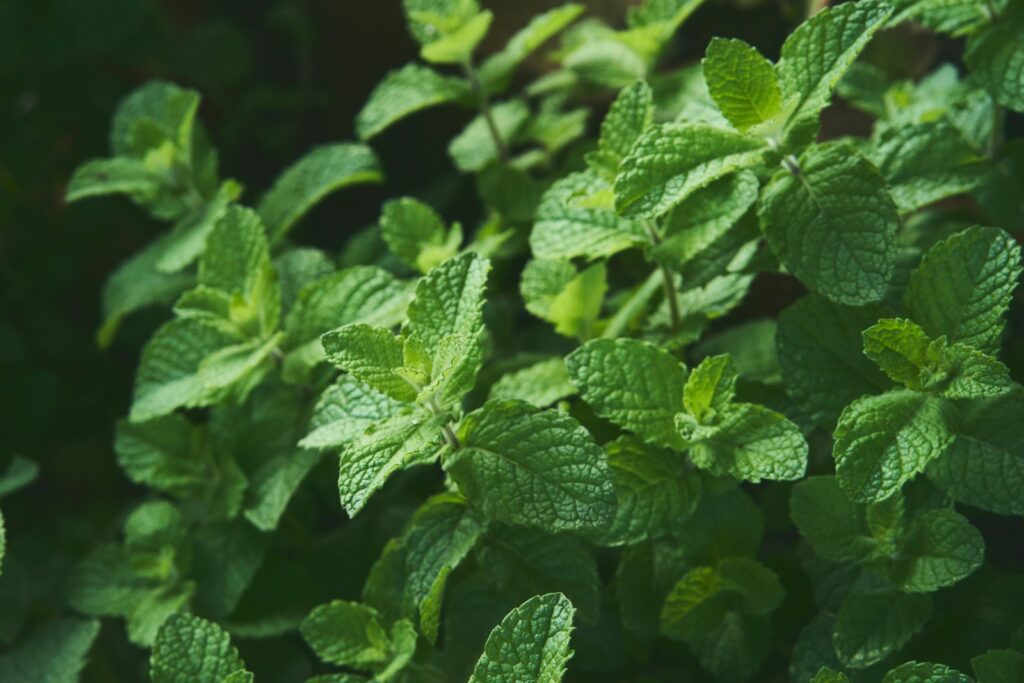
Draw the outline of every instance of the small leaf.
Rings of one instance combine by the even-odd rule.
[[[215,623],[187,614],[176,614],[168,618],[161,627],[154,643],[150,659],[150,675],[153,683],[186,683],[198,681],[219,681],[245,667],[235,647],[231,645],[228,633]]]
[[[755,49],[741,40],[714,38],[708,46],[703,63],[704,74],[711,96],[727,119],[739,130],[744,132],[775,117],[780,111],[782,104],[781,90],[772,64]]]
[[[410,63],[400,69],[389,72],[375,88],[356,118],[356,130],[360,139],[366,141],[375,137],[398,121],[416,112],[442,104],[459,103],[465,99],[469,90],[468,84],[460,79],[443,76],[435,71],[415,63]]]

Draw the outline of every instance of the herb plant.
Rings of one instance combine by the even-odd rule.
[[[69,617],[45,622],[0,658],[2,681],[74,681],[102,627],[150,652],[148,674],[156,683],[244,681],[546,683],[561,681],[1023,681],[1024,576],[1020,559],[987,561],[985,552],[1018,544],[1024,505],[1024,390],[1000,358],[1019,277],[1024,143],[1008,134],[1024,110],[1024,5],[1014,0],[855,0],[816,11],[792,31],[773,61],[735,37],[711,37],[701,62],[667,67],[662,56],[702,0],[644,0],[615,28],[570,2],[539,15],[489,55],[480,47],[497,17],[474,0],[403,0],[421,59],[385,76],[354,122],[359,141],[330,143],[309,151],[250,201],[241,183],[221,176],[216,148],[199,119],[200,94],[167,82],[150,82],[126,97],[113,117],[108,158],[85,162],[69,181],[67,200],[121,193],[169,228],[111,275],[104,293],[99,344],[112,344],[125,317],[154,306],[167,314],[141,350],[132,401],[113,442],[120,469],[147,494],[125,506],[123,528],[79,561],[65,590]],[[455,172],[475,189],[473,202],[447,217],[430,193],[385,201],[377,224],[355,232],[340,254],[300,245],[309,210],[328,194],[386,182],[372,142],[405,118],[432,106],[468,111],[468,124],[447,146]],[[961,41],[962,64],[934,63],[923,77],[907,80],[869,48],[911,24]],[[18,459],[0,481],[2,497],[35,477],[34,464]],[[837,101],[848,116],[871,123],[857,135],[828,121]],[[744,305],[754,295],[777,302],[768,315],[752,318]],[[530,80],[521,66],[543,56],[550,66]]]

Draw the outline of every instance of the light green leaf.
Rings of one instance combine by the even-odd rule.
[[[200,374],[200,367],[204,360],[223,349],[230,348],[240,340],[227,331],[196,318],[184,318],[171,321],[160,327],[144,348],[136,376],[134,397],[130,417],[133,422],[141,422],[167,414],[180,407],[197,407],[209,403],[211,393]]]
[[[444,337],[451,335],[461,335],[475,340],[482,327],[482,312],[485,288],[490,265],[489,261],[470,251],[448,260],[434,268],[417,283],[413,302],[408,306],[407,319],[402,328],[402,334],[410,342],[423,349],[435,349]]]
[[[403,7],[407,18],[410,32],[421,45],[426,45],[443,36],[451,34],[476,16],[480,11],[477,0],[403,0]]]
[[[126,194],[139,204],[144,205],[155,197],[162,189],[159,181],[149,170],[141,160],[129,157],[115,157],[108,159],[96,159],[85,163],[77,168],[69,181],[64,201],[72,202],[91,197],[112,194]]]
[[[417,400],[420,404],[429,405],[435,403],[443,407],[457,406],[462,398],[475,386],[476,378],[482,364],[482,349],[477,335],[471,336],[453,334],[443,338],[434,350],[430,362],[430,382],[418,393]],[[405,353],[409,353],[408,346]]]
[[[931,592],[956,583],[968,576],[983,564],[985,544],[980,532],[963,516],[950,509],[938,509],[928,511],[915,517],[900,544],[894,577],[902,591],[910,592]]]
[[[931,614],[931,601],[927,595],[904,593],[889,587],[872,585],[865,589],[855,588],[846,598],[838,611],[832,642],[839,660],[846,666],[856,669],[864,668],[880,661],[890,654],[897,651],[924,626]]]
[[[608,207],[594,206],[588,201],[591,196],[608,191],[608,186],[592,170],[567,175],[554,183],[543,195],[536,211],[536,218],[530,237],[530,245],[534,256],[539,259],[569,259],[579,257],[597,259],[609,256],[623,250],[647,244],[648,239],[636,223],[620,217]]]
[[[794,96],[798,97],[798,105],[790,116],[790,129],[816,116],[829,103],[833,90],[875,33],[885,26],[893,11],[889,5],[879,0],[862,0],[858,2],[826,8],[799,26],[784,42],[776,69],[782,88],[783,101]]]
[[[945,343],[934,344],[921,327],[906,319],[891,318],[882,320],[866,329],[863,333],[865,355],[874,361],[887,376],[894,381],[916,391],[922,391],[931,386],[935,378],[935,371],[941,372]]]
[[[88,653],[100,630],[100,621],[67,618],[48,621],[34,627],[24,639],[0,655],[0,679],[7,683],[75,683],[88,662]]]
[[[503,375],[499,380],[492,385],[488,398],[495,400],[521,400],[539,408],[543,408],[575,394],[577,390],[571,381],[564,360],[560,358],[551,358],[536,363],[523,369]]]
[[[838,480],[844,492],[854,501],[863,502],[879,501],[893,494],[942,454],[953,440],[951,406],[943,399],[906,390],[899,390],[876,396],[864,397],[855,401],[844,410],[834,434],[835,442],[833,452]]]
[[[924,662],[915,662],[911,661],[903,664],[888,672],[882,679],[882,683],[973,683],[971,678],[954,669],[944,665]]]
[[[616,207],[620,214],[632,217],[657,218],[681,202],[694,192],[729,173],[758,163],[767,147],[763,141],[732,131],[701,124],[665,124],[651,127],[640,136],[628,156],[623,159],[615,184]]]
[[[120,102],[113,118],[110,136],[111,150],[115,156],[130,156],[142,159],[149,150],[169,142],[181,152],[188,155],[191,151],[194,121],[201,97],[196,91],[162,81],[150,81],[132,92]]]
[[[1010,3],[1005,13],[991,20],[987,26],[970,37],[967,44],[965,59],[972,75],[992,93],[998,103],[1017,112],[1024,112],[1024,73],[1020,67],[1024,54],[1024,48],[1019,37],[1024,31],[1024,12],[1018,4]]]
[[[466,98],[469,88],[464,80],[444,76],[433,70],[415,63],[411,63],[399,69],[389,72],[375,88],[356,118],[356,131],[361,140],[370,140],[398,121],[421,110],[447,103],[459,103]]]
[[[457,224],[448,230],[440,216],[429,205],[412,198],[403,198],[387,202],[383,207],[380,220],[381,234],[391,251],[408,265],[425,273],[433,267],[455,255],[461,243],[461,229]]]
[[[219,681],[245,667],[236,649],[231,643],[228,633],[215,623],[187,614],[176,614],[168,618],[161,627],[153,646],[150,658],[150,677],[154,683],[194,683],[198,681]]]
[[[683,404],[687,412],[699,423],[704,423],[707,418],[712,419],[732,402],[735,395],[735,385],[737,378],[737,373],[730,356],[726,355],[706,357],[690,374],[683,392]]]
[[[899,11],[891,21],[893,25],[907,21],[914,21],[923,25],[933,31],[958,36],[971,33],[989,21],[989,17],[984,0],[897,0],[892,3]]]
[[[1024,396],[1019,390],[998,398],[972,402],[960,414],[955,438],[944,454],[929,464],[927,474],[930,480],[944,492],[956,500],[979,508],[1000,514],[1024,515],[1024,434],[1018,427],[1024,419]]]
[[[675,415],[683,411],[683,391],[688,378],[685,367],[665,351],[648,343],[629,339],[609,340],[602,339],[589,342],[566,357],[566,364],[573,382],[580,391],[582,398],[599,415],[632,432],[645,441],[681,451],[686,445],[675,428]]]
[[[844,674],[823,666],[809,683],[849,683],[849,678]]]
[[[587,156],[588,165],[603,176],[613,179],[623,158],[627,156],[638,138],[652,123],[654,111],[653,95],[650,87],[645,81],[638,81],[621,90],[609,110],[602,124],[600,137],[598,143],[598,151]]]
[[[605,31],[586,36],[575,44],[562,60],[563,65],[585,81],[607,88],[622,88],[639,79],[645,78],[648,72],[648,59],[619,35],[605,27]]]
[[[911,316],[933,338],[944,334],[952,341],[962,341],[993,355],[998,349],[1006,313],[1021,272],[1021,249],[1004,230],[976,226],[947,238],[932,247],[912,274],[904,299],[904,304]]]
[[[192,211],[177,222],[172,230],[166,237],[167,244],[157,264],[157,270],[169,273],[177,272],[187,267],[200,257],[206,248],[207,238],[210,232],[223,217],[228,208],[241,196],[243,189],[236,181],[228,180],[222,183],[214,196],[201,207]]]
[[[621,437],[605,446],[608,463],[613,475],[617,498],[615,514],[610,529],[598,532],[597,538],[606,545],[632,544],[663,537],[675,532],[696,507],[700,497],[701,478],[691,471],[687,471],[684,458],[678,454],[645,445],[630,437]]]
[[[336,600],[317,607],[301,622],[300,633],[321,660],[329,664],[364,669],[375,668],[388,660],[392,644],[377,611],[364,604]]]
[[[560,683],[565,672],[566,664],[572,655],[569,645],[574,609],[572,605],[564,595],[553,593],[532,598],[513,610],[491,632],[468,683],[506,683],[511,680],[521,683]]]
[[[257,210],[266,228],[271,242],[279,242],[312,206],[332,192],[351,185],[380,182],[383,178],[378,159],[373,151],[365,145],[348,143],[338,143],[315,148],[284,171],[258,203]]]
[[[704,75],[711,96],[722,112],[734,127],[744,132],[777,116],[782,108],[781,90],[772,64],[754,48],[741,40],[713,38],[708,47],[703,62]]]
[[[556,332],[565,336],[586,339],[592,337],[607,289],[605,262],[594,263],[580,273],[569,260],[553,260],[535,259],[528,262],[523,271],[520,288],[527,310],[537,316],[554,324]]]
[[[890,387],[891,383],[863,353],[862,331],[889,313],[879,306],[853,307],[837,304],[817,295],[810,295],[800,300],[781,313],[776,336],[779,361],[787,393],[821,426],[832,429],[844,407],[859,397],[880,392]]]
[[[833,562],[860,561],[870,556],[876,550],[876,544],[867,525],[865,506],[851,502],[841,489],[835,477],[829,476],[814,476],[797,483],[792,490],[789,503],[791,517],[802,535],[812,546],[818,555]]]
[[[417,408],[402,411],[390,418],[368,428],[358,437],[343,445],[340,455],[339,489],[342,506],[351,517],[362,509],[371,495],[382,487],[391,475],[406,467],[429,462],[435,458],[442,443],[442,427],[449,420],[447,416],[432,416],[425,410]]]
[[[490,56],[480,67],[480,79],[485,88],[489,91],[503,90],[516,67],[545,43],[560,32],[577,18],[585,9],[583,5],[575,3],[568,3],[535,16],[528,25],[512,36],[503,50]]]
[[[418,391],[399,371],[404,369],[403,344],[401,338],[397,337],[389,330],[360,323],[345,326],[324,335],[321,340],[328,360],[376,390],[398,401],[410,402],[416,399]]]
[[[615,499],[612,477],[603,453],[586,430],[568,415],[554,411],[540,411],[522,402],[487,402],[481,409],[467,415],[459,426],[458,437],[464,448],[453,451],[443,464],[466,497],[491,517],[512,523],[538,527],[552,532],[605,526],[612,518]]]
[[[367,428],[376,423],[394,416],[403,408],[403,404],[374,390],[351,375],[342,375],[336,382],[325,390],[317,402],[309,425],[310,431],[298,444],[304,448],[323,450],[335,449],[364,433]]]
[[[1024,678],[1024,655],[1012,650],[1005,649],[1003,650],[990,650],[983,654],[975,657],[971,660],[972,666],[979,683],[1011,683]]]
[[[476,14],[463,23],[456,29],[437,39],[423,45],[420,54],[425,61],[437,64],[462,64],[468,61],[479,43],[485,37],[493,19],[493,14],[486,10]]]
[[[683,414],[676,418],[676,425],[684,439],[690,443],[690,457],[697,466],[718,475],[728,474],[736,478],[756,483],[763,479],[776,480],[793,480],[801,478],[806,470],[808,449],[807,443],[798,427],[782,414],[757,404],[735,403],[722,412],[712,425],[694,427],[691,419]]]
[[[0,476],[0,499],[28,486],[35,481],[39,474],[40,468],[39,464],[34,460],[15,454],[8,463],[6,470]]]
[[[785,267],[812,289],[838,303],[860,305],[880,300],[885,294],[895,270],[895,235],[900,223],[897,210],[878,171],[854,148],[844,143],[827,143],[810,147],[799,159],[799,172],[794,175],[785,169],[778,171],[763,191],[758,208],[760,223],[770,245]],[[868,0],[852,6],[872,3]]]
[[[452,140],[448,148],[449,154],[458,169],[464,172],[475,172],[483,170],[486,166],[500,158],[500,152],[496,146],[486,118],[482,115],[477,115],[457,137]],[[498,135],[507,147],[531,117],[529,107],[521,100],[512,100],[496,104],[490,109]]]

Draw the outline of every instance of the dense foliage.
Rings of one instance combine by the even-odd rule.
[[[538,15],[491,55],[478,55],[496,16],[473,0],[403,0],[421,60],[387,74],[355,119],[359,142],[334,142],[309,150],[250,203],[241,183],[222,176],[216,146],[199,118],[200,93],[165,81],[150,82],[125,97],[112,118],[109,157],[84,162],[67,184],[67,200],[122,194],[169,228],[112,274],[102,295],[101,347],[115,342],[125,320],[145,309],[167,312],[140,352],[131,406],[112,444],[120,469],[148,495],[125,508],[119,535],[98,544],[65,573],[62,616],[29,622],[25,602],[0,591],[0,625],[14,645],[0,657],[0,681],[76,681],[105,622],[148,655],[152,681],[502,682],[723,680],[1024,682],[1024,562],[1001,549],[1018,546],[1024,505],[1024,389],[1000,357],[1022,265],[1014,233],[1024,227],[1024,142],[1005,133],[1024,107],[1024,4],[1015,0],[855,0],[820,9],[793,30],[773,62],[742,40],[712,37],[701,63],[662,69],[662,54],[702,0],[648,0],[629,9],[624,28],[604,24],[571,2]],[[408,116],[442,105],[473,116],[447,148],[453,166],[477,190],[454,222],[423,198],[394,197],[336,253],[299,244],[304,217],[328,194],[386,182],[373,140]],[[952,38],[962,52],[912,81],[869,53],[872,43],[910,24]],[[19,456],[0,479],[0,503],[36,478],[38,465]],[[524,79],[521,66],[542,55],[552,63],[539,77]],[[828,123],[836,101],[861,128]],[[752,317],[746,301],[776,301],[775,309]]]

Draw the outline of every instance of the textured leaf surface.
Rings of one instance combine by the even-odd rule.
[[[1006,232],[996,228],[973,227],[939,242],[931,248],[913,274],[905,294],[904,303],[911,316],[932,337],[946,335],[952,341],[961,341],[993,354],[998,348],[1004,324],[1004,317],[1021,272],[1021,249]]]
[[[714,38],[708,46],[703,63],[703,70],[710,94],[724,115],[738,130],[745,131],[778,115],[782,103],[781,90],[772,64],[755,49],[741,40]]]
[[[841,662],[852,668],[863,668],[880,661],[889,654],[898,650],[923,627],[931,614],[931,602],[927,595],[902,593],[894,589],[880,589],[867,592],[853,592],[846,598],[838,612],[833,638],[833,646]]]
[[[980,532],[972,526],[966,518],[952,510],[940,509],[927,512],[915,518],[901,546],[899,559],[896,566],[896,577],[901,589],[908,592],[930,592],[955,583],[967,577],[982,565],[984,557],[985,544]]]
[[[1010,3],[1006,13],[972,36],[968,42],[965,58],[972,74],[979,79],[1001,105],[1019,112],[1024,111],[1024,49],[1020,37],[1024,30],[1024,11],[1018,4]]]
[[[633,145],[643,132],[651,125],[654,111],[652,91],[646,81],[637,81],[621,90],[609,110],[602,124],[598,145],[598,151],[587,156],[587,163],[600,173],[614,178],[621,160],[629,153]]]
[[[388,73],[376,87],[356,118],[356,130],[359,138],[365,141],[376,136],[398,121],[418,111],[442,104],[459,101],[468,91],[467,84],[460,80],[444,76],[429,68],[413,63]]]
[[[553,593],[532,598],[509,613],[488,637],[484,650],[473,671],[468,683],[556,683],[561,680],[572,652],[569,646],[574,608],[564,595]]]
[[[444,337],[455,334],[476,338],[482,326],[482,310],[484,302],[484,294],[490,262],[471,251],[448,260],[433,269],[417,283],[413,302],[408,306],[407,319],[402,328],[403,334],[408,340],[425,349],[435,349]]]
[[[609,522],[614,510],[615,497],[612,479],[604,454],[587,431],[569,416],[555,411],[539,411],[522,402],[490,402],[464,419],[459,427],[459,439],[465,445],[446,460],[445,465],[466,497],[490,516],[516,524],[523,524],[553,531],[603,526]]]
[[[599,415],[634,433],[644,440],[654,444],[681,450],[685,444],[675,428],[675,415],[683,410],[683,392],[688,375],[682,364],[662,349],[642,341],[621,339],[617,340],[595,340],[579,348],[567,357],[566,362],[572,380],[579,390],[583,399]]]
[[[157,635],[150,658],[150,675],[153,683],[194,683],[198,681],[220,681],[234,672],[244,668],[244,664],[226,632],[217,624],[189,614],[176,614],[167,619]]]
[[[844,410],[835,432],[834,454],[837,476],[841,487],[851,499],[861,502],[877,501],[888,497],[925,468],[929,462],[939,457],[953,439],[950,429],[950,407],[941,399],[905,390],[859,399]]]
[[[380,182],[383,178],[377,157],[370,148],[360,144],[340,143],[316,148],[288,168],[275,182],[273,186],[259,201],[257,210],[266,226],[272,243],[280,240],[309,209],[327,195],[348,185]]]
[[[0,656],[0,679],[7,683],[73,683],[79,680],[79,674],[87,663],[87,655],[100,630],[100,624],[98,620],[60,619],[43,623],[31,630],[26,638]],[[0,522],[0,534],[2,534],[2,522]]]
[[[923,662],[907,662],[886,673],[881,683],[972,683],[971,678],[960,672],[945,665]]]
[[[616,207],[620,214],[632,217],[658,218],[694,192],[729,173],[758,163],[766,147],[762,141],[728,130],[700,124],[665,124],[651,127],[637,140],[628,156],[623,159],[615,184]]]
[[[585,9],[583,5],[576,3],[567,3],[536,16],[523,28],[513,35],[504,48],[484,61],[480,69],[480,79],[488,88],[498,88],[504,85],[516,67],[548,41],[576,19]]]
[[[521,370],[503,375],[490,389],[489,398],[501,400],[521,400],[540,408],[544,408],[558,401],[573,395],[578,391],[571,381],[563,358],[551,358],[534,364]]]
[[[393,253],[408,265],[426,272],[435,265],[454,255],[461,240],[450,239],[448,228],[433,208],[426,204],[415,199],[407,197],[387,202],[382,208],[380,223],[382,237]],[[461,230],[452,230],[451,236],[461,238]]]
[[[867,556],[876,548],[867,525],[864,506],[851,502],[833,476],[816,476],[805,479],[794,486],[790,498],[790,514],[799,531],[813,547],[816,553],[823,558],[835,562],[858,561]]]
[[[800,172],[794,175],[785,170],[778,171],[761,195],[758,211],[762,228],[771,246],[786,268],[812,289],[839,303],[859,305],[877,301],[884,296],[894,272],[895,236],[900,221],[895,206],[878,171],[855,149],[843,143],[831,143],[809,148],[799,159]]]
[[[343,326],[324,335],[322,341],[327,358],[332,363],[378,391],[398,401],[410,402],[416,399],[417,390],[398,373],[404,366],[403,342],[389,330],[360,323]]]
[[[481,114],[473,119],[459,135],[452,140],[448,148],[449,154],[457,168],[464,172],[474,172],[482,170],[489,164],[499,159],[500,155],[486,121]],[[530,109],[520,100],[513,100],[493,105],[492,114],[498,134],[506,145],[518,134],[530,117]]]
[[[337,600],[317,607],[303,621],[300,628],[302,636],[321,660],[330,664],[364,669],[385,662],[388,656],[391,645],[383,624],[375,610],[363,604]]]
[[[403,407],[401,403],[383,394],[377,392],[351,375],[343,375],[320,396],[309,424],[310,430],[300,443],[302,447],[322,450],[336,448],[357,437],[373,424],[396,415]]]

